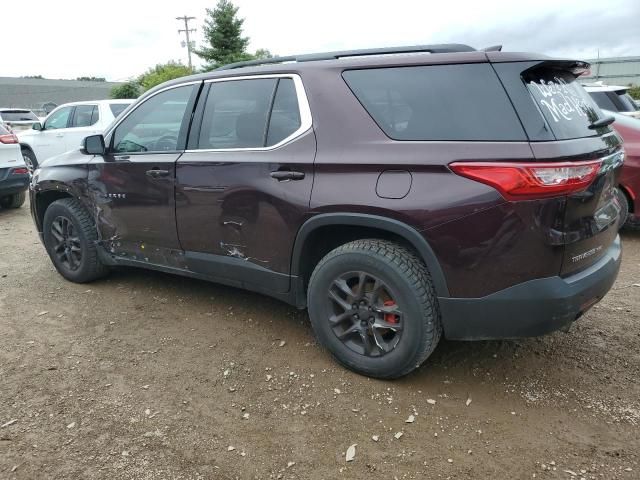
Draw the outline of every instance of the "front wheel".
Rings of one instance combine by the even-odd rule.
[[[337,360],[348,368],[362,374],[379,378],[396,378],[407,374],[424,362],[438,344],[442,331],[439,309],[431,279],[424,263],[407,249],[393,242],[374,239],[352,241],[335,249],[319,262],[311,276],[308,292],[308,309],[314,331],[319,340]]]
[[[103,276],[108,272],[108,268],[102,264],[98,256],[97,247],[97,233],[95,225],[87,210],[76,199],[66,198],[52,203],[46,210],[43,223],[43,233],[45,247],[54,265],[60,274],[68,280],[78,283],[84,283],[94,280]]]

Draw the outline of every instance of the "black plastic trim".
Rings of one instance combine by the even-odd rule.
[[[481,298],[439,298],[445,337],[454,340],[478,340],[519,338],[543,335],[569,325],[605,296],[615,281],[621,264],[621,240],[617,236],[603,257],[594,264],[577,274],[564,278],[557,276],[531,280],[508,288]]]
[[[434,252],[424,237],[414,228],[397,220],[374,215],[350,213],[326,213],[316,215],[305,222],[299,230],[293,247],[291,270],[292,275],[299,276],[300,272],[301,256],[305,242],[311,233],[318,228],[333,225],[343,225],[367,227],[384,230],[402,237],[413,246],[423,259],[431,275],[437,295],[444,298],[450,296],[444,274]]]

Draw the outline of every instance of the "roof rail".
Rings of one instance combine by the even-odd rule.
[[[472,52],[477,50],[467,45],[461,44],[435,44],[433,45],[422,45],[395,47],[389,47],[338,51],[287,56],[245,61],[233,63],[221,66],[216,70],[226,70],[245,67],[290,62],[303,62],[325,60],[333,60],[341,58],[350,57],[384,55],[415,53],[443,53]]]

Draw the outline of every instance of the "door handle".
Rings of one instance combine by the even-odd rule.
[[[59,138],[61,138],[65,135],[58,133],[60,134],[56,134],[56,137]]]
[[[170,171],[166,170],[162,170],[155,168],[150,170],[146,171],[146,175],[152,178],[160,178],[169,176]]]
[[[278,170],[270,173],[271,177],[279,181],[301,180],[305,178],[305,173],[296,171],[284,170]]]

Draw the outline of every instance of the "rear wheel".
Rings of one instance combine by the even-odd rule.
[[[308,306],[310,318],[317,337],[339,362],[358,373],[379,378],[395,378],[405,375],[422,364],[435,348],[440,338],[442,330],[438,305],[430,277],[425,265],[409,250],[393,242],[372,239],[354,241],[337,248],[325,256],[317,265],[311,277],[308,292]]]
[[[21,148],[23,159],[28,168],[31,173],[38,167],[38,162],[34,153],[28,148]]]
[[[26,192],[23,191],[12,195],[5,196],[0,198],[0,207],[7,208],[17,208],[21,207],[24,203],[26,199]]]
[[[640,231],[640,221],[630,211],[630,207],[629,200],[624,192],[618,187],[616,190],[617,197],[621,207],[621,218],[620,222],[621,228],[627,231]]]
[[[84,207],[76,199],[66,198],[54,202],[48,207],[45,213],[43,225],[44,244],[53,264],[61,275],[68,280],[79,283],[89,282],[103,276],[108,272],[108,268],[102,264],[98,256],[97,247],[97,233],[95,225],[91,217]]]

